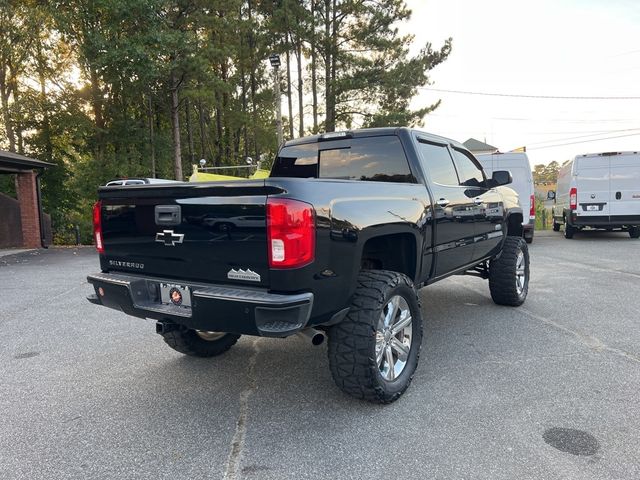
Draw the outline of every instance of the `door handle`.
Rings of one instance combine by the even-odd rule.
[[[622,197],[622,195],[620,191],[616,192],[615,196],[617,200],[620,200]]]
[[[436,201],[436,204],[441,207],[445,207],[450,203],[449,200],[448,200],[444,198],[440,198],[440,199]]]
[[[478,197],[474,199],[474,204],[477,205],[481,205],[483,202],[484,201],[480,198]]]

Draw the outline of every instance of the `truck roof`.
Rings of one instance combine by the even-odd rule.
[[[286,141],[283,146],[290,146],[317,142],[322,140],[335,139],[339,139],[343,136],[348,136],[352,138],[358,138],[374,136],[391,135],[395,135],[401,130],[411,131],[436,142],[445,143],[450,143],[463,150],[469,150],[461,143],[454,140],[427,132],[419,129],[406,127],[377,127],[331,132],[302,137]]]

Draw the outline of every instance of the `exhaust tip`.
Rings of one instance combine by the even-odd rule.
[[[310,340],[313,346],[318,346],[323,344],[326,338],[326,333],[320,330],[317,330],[313,328],[308,328],[298,332],[297,335]]]
[[[314,333],[311,339],[312,345],[317,346],[319,346],[323,344],[325,340],[326,336],[323,332],[316,332],[318,333]]]
[[[156,325],[156,333],[162,335],[163,335],[169,332],[177,329],[178,327],[177,325],[169,322],[157,322]]]

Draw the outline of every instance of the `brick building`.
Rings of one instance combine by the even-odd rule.
[[[54,165],[53,164],[29,158],[12,152],[0,151],[0,174],[15,174],[17,199],[0,193],[0,248],[7,247],[40,248],[50,243],[50,221],[42,211],[39,176],[44,169]]]

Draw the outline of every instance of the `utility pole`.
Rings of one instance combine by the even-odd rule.
[[[276,124],[277,136],[278,148],[283,142],[282,117],[281,106],[280,82],[279,73],[279,68],[281,64],[279,54],[273,54],[269,56],[269,60],[271,65],[274,69],[274,80],[275,84],[274,86],[276,106]]]

